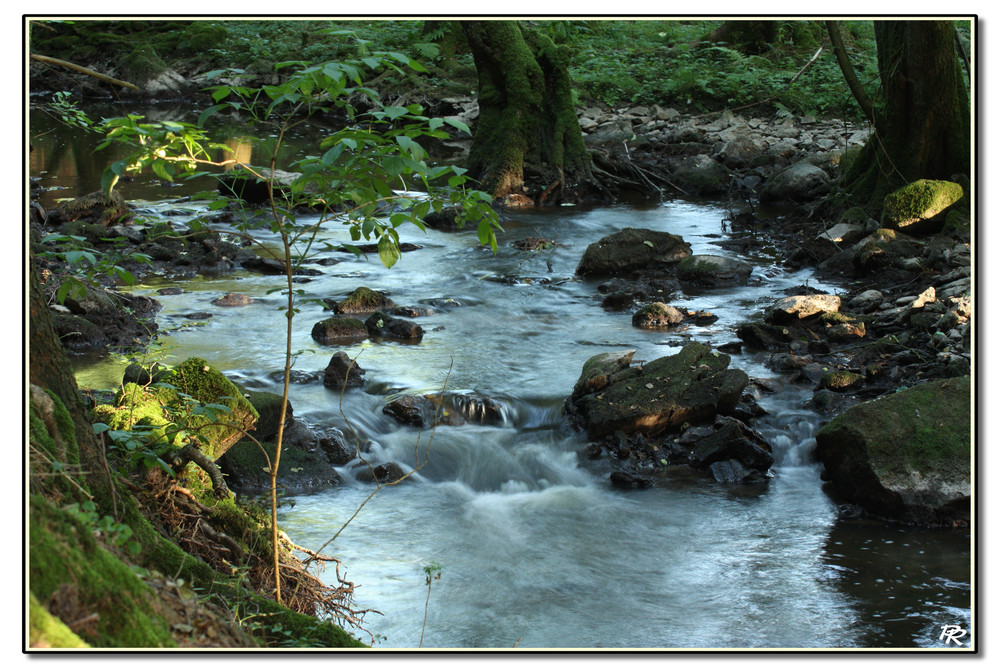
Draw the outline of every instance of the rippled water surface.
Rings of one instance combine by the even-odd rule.
[[[610,487],[607,466],[581,457],[587,441],[567,426],[561,409],[586,359],[600,352],[632,346],[644,361],[674,353],[689,339],[717,345],[735,340],[732,328],[793,286],[806,284],[835,292],[805,271],[790,273],[777,265],[775,253],[763,245],[748,258],[755,266],[750,286],[677,294],[668,301],[675,306],[712,311],[721,318],[713,325],[668,332],[633,329],[630,312],[604,311],[594,282],[573,276],[585,246],[627,225],[683,235],[697,253],[732,254],[718,246],[726,211],[712,204],[669,202],[658,207],[579,209],[510,214],[497,256],[477,245],[475,233],[404,230],[404,240],[422,245],[389,271],[372,259],[339,254],[340,264],[319,267],[324,274],[296,286],[303,291],[293,342],[297,370],[321,372],[337,348],[318,345],[309,336],[313,324],[330,315],[308,299],[341,298],[360,285],[389,292],[400,306],[449,297],[465,304],[418,318],[426,333],[420,345],[366,342],[342,348],[367,371],[368,387],[339,395],[316,383],[291,387],[294,414],[315,425],[354,429],[373,442],[370,460],[421,468],[412,478],[375,496],[327,551],[343,561],[348,579],[358,584],[356,606],[377,609],[364,620],[381,647],[416,647],[423,631],[424,647],[568,647],[760,648],[941,647],[941,625],[972,623],[969,534],[838,522],[836,508],[821,489],[819,466],[809,457],[820,416],[802,408],[812,389],[791,384],[749,354],[734,355],[732,364],[780,389],[760,399],[770,414],[759,427],[775,448],[774,477],[766,487],[728,487],[697,476],[670,477],[651,490],[623,491]],[[158,319],[173,362],[197,355],[252,386],[281,391],[270,377],[283,366],[284,328],[279,278],[240,273],[226,277],[152,281],[135,291],[156,296],[164,304]],[[505,421],[497,426],[440,427],[433,433],[400,426],[381,413],[388,392],[433,392],[444,389],[485,394],[503,402]],[[345,468],[343,487],[288,499],[279,520],[296,543],[314,549],[326,543],[373,490]],[[119,381],[120,366],[104,363],[79,369],[84,386],[107,387]],[[257,303],[228,311],[209,302],[230,290],[250,294]],[[539,235],[555,239],[557,247],[539,252],[516,251],[509,242]],[[434,561],[444,567],[428,598],[423,567]],[[323,234],[331,241],[349,241],[346,230],[334,224]],[[149,201],[152,211],[183,210],[189,204]],[[200,327],[184,316],[200,310],[215,314]],[[162,287],[183,287],[180,295],[157,296]]]

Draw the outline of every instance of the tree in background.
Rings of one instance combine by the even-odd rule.
[[[912,21],[875,21],[878,66],[881,82],[881,102],[876,104],[866,97],[845,57],[838,59],[854,94],[874,125],[874,132],[844,176],[843,187],[861,206],[880,207],[885,195],[907,183],[920,179],[938,179],[953,180],[954,175],[969,175],[971,167],[971,124],[969,95],[956,51],[956,29],[953,21],[916,20]],[[828,24],[834,44],[838,38],[836,24]]]
[[[479,118],[469,159],[470,172],[494,198],[508,205],[543,204],[579,199],[582,192],[594,186],[590,157],[585,146],[573,103],[571,83],[568,70],[569,54],[567,47],[555,44],[548,36],[514,21],[468,21],[461,23],[478,72]]]

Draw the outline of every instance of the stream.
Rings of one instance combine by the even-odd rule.
[[[373,257],[330,254],[341,261],[297,286],[307,299],[341,298],[360,285],[388,292],[398,305],[416,305],[444,297],[462,304],[414,319],[426,332],[420,345],[367,341],[338,348],[318,344],[309,336],[313,324],[331,315],[314,302],[300,301],[292,343],[298,371],[323,371],[333,353],[344,349],[366,372],[367,386],[340,395],[317,382],[290,387],[295,414],[310,424],[356,431],[372,442],[371,463],[394,461],[416,473],[403,483],[382,489],[325,551],[343,562],[346,579],[357,584],[355,607],[375,609],[364,620],[381,648],[423,647],[520,648],[882,648],[945,647],[942,625],[972,626],[972,576],[969,534],[839,520],[836,506],[822,490],[819,465],[810,457],[822,416],[802,407],[813,390],[764,367],[764,355],[734,354],[732,364],[778,388],[758,401],[770,413],[756,425],[774,449],[773,477],[766,486],[730,487],[701,476],[669,478],[646,490],[612,488],[606,464],[585,459],[586,437],[568,426],[561,409],[587,359],[601,352],[634,347],[636,361],[676,354],[691,339],[715,346],[736,340],[733,329],[797,285],[837,292],[805,271],[790,272],[780,266],[780,252],[763,245],[745,259],[756,265],[748,287],[683,292],[669,300],[676,307],[708,310],[720,317],[713,325],[661,331],[632,328],[630,311],[602,310],[596,281],[575,278],[575,268],[587,245],[626,226],[678,233],[699,253],[735,255],[715,243],[728,237],[721,224],[727,210],[713,202],[667,201],[660,205],[576,208],[508,213],[496,256],[478,245],[474,231],[450,233],[401,227],[402,240],[421,245],[388,271]],[[132,289],[164,304],[157,318],[168,364],[198,355],[247,386],[281,392],[275,377],[283,364],[285,323],[279,277],[239,272],[226,276],[151,280]],[[401,426],[381,412],[387,397],[398,392],[431,393],[444,389],[490,396],[504,405],[502,425],[441,426],[432,432]],[[278,520],[299,545],[317,550],[351,517],[374,488],[343,468],[341,488],[286,498]],[[142,193],[141,208],[180,223],[200,210],[163,188]],[[81,387],[108,388],[121,381],[121,361],[83,362],[76,368]],[[556,239],[556,247],[536,252],[518,251],[509,244],[531,235]],[[208,302],[232,290],[257,299],[249,306],[224,310]],[[349,242],[347,229],[331,222],[321,235],[332,243]],[[423,567],[439,563],[442,576],[427,586]],[[213,312],[204,326],[193,326],[186,313]],[[158,289],[180,286],[182,294],[160,296]]]

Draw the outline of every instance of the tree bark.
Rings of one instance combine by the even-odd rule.
[[[969,98],[961,72],[961,64],[956,54],[954,24],[950,21],[915,20],[911,21],[875,21],[875,31],[878,63],[884,102],[875,111],[875,131],[844,178],[845,190],[853,196],[856,204],[871,209],[880,208],[885,195],[901,186],[918,179],[951,179],[955,175],[969,175],[971,171],[971,119]]]
[[[875,119],[873,103],[857,77],[846,51],[842,39],[838,21],[826,21],[826,25],[838,64],[849,88],[865,116],[873,124]]]
[[[543,204],[576,199],[593,183],[590,158],[585,146],[573,104],[568,69],[569,54],[566,47],[556,45],[547,37],[511,21],[470,21],[461,23],[478,72],[480,113],[469,158],[470,172],[494,198],[508,204],[529,203]]]

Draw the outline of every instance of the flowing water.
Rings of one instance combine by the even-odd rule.
[[[455,233],[404,229],[404,240],[422,245],[389,271],[372,258],[338,254],[339,264],[322,267],[323,275],[299,284],[306,298],[341,298],[360,285],[390,292],[395,303],[408,306],[446,297],[462,304],[416,319],[426,332],[420,345],[364,342],[340,348],[319,345],[309,337],[312,325],[330,314],[305,300],[295,321],[296,370],[321,371],[335,351],[343,349],[367,371],[368,386],[339,395],[316,382],[291,386],[295,414],[312,424],[356,431],[372,441],[371,462],[396,461],[406,470],[421,466],[411,478],[374,496],[326,552],[342,560],[348,579],[358,584],[356,607],[377,609],[364,620],[382,647],[436,647],[531,648],[764,648],[945,647],[944,624],[969,629],[973,620],[970,538],[968,532],[943,532],[837,520],[837,507],[825,494],[811,452],[821,417],[802,407],[812,391],[765,368],[759,355],[734,354],[732,364],[779,388],[759,400],[770,413],[758,426],[775,448],[774,478],[764,487],[731,487],[697,476],[672,478],[649,490],[625,491],[610,487],[607,466],[582,457],[587,440],[568,426],[561,411],[585,360],[598,353],[630,346],[643,361],[675,353],[689,339],[717,345],[735,340],[733,328],[795,285],[837,291],[809,274],[781,269],[776,252],[763,246],[747,258],[756,265],[750,286],[676,294],[669,303],[721,316],[712,326],[650,332],[631,327],[631,313],[601,309],[595,281],[577,279],[573,272],[587,245],[627,225],[681,234],[697,253],[732,254],[713,243],[726,237],[720,223],[727,212],[712,203],[670,202],[646,207],[573,208],[509,214],[497,256],[477,245],[474,231]],[[283,365],[284,327],[279,278],[238,272],[224,277],[152,281],[134,289],[161,300],[160,329],[178,328],[165,338],[174,363],[196,355],[254,387],[281,391],[273,376]],[[505,409],[501,425],[442,426],[432,433],[398,425],[381,412],[387,397],[396,392],[434,392],[446,389],[498,398]],[[341,488],[289,498],[279,514],[282,528],[299,544],[315,550],[336,533],[373,490],[345,466]],[[120,366],[106,362],[78,368],[81,385],[107,388],[120,380]],[[208,303],[229,290],[250,294],[257,303],[229,310]],[[529,236],[554,238],[557,247],[539,252],[516,251],[509,242]],[[154,212],[172,211],[178,223],[194,211],[188,203],[149,201]],[[436,562],[443,570],[428,594],[423,567]],[[331,223],[323,236],[333,242],[348,241],[346,229]],[[192,328],[186,313],[212,311],[206,325]],[[180,295],[157,296],[162,287],[183,287]]]

